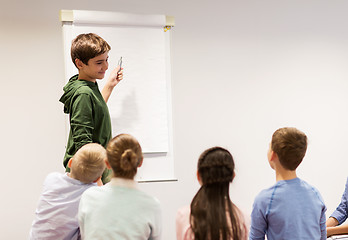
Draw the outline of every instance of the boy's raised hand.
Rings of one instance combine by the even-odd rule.
[[[108,84],[110,84],[110,87],[115,87],[123,78],[123,68],[122,68],[119,66],[117,66],[111,73],[109,77],[107,85]]]
[[[122,68],[119,66],[118,66],[114,69],[113,69],[109,77],[107,82],[104,87],[102,91],[102,95],[105,101],[106,102],[107,102],[112,92],[114,87],[123,79],[123,68]]]

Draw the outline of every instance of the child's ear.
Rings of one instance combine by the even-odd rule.
[[[75,61],[75,63],[78,69],[81,69],[82,68],[84,64],[83,63],[80,59],[76,58]]]
[[[275,169],[275,164],[279,161],[277,153],[276,153],[273,151],[270,152],[269,160],[268,160],[270,165],[272,169]]]
[[[278,159],[278,155],[273,151],[271,151],[270,155],[271,153],[270,160],[274,161],[274,160]]]
[[[69,160],[67,165],[71,170],[71,166],[72,164],[73,158],[69,158],[71,159]]]
[[[93,183],[97,183],[99,187],[100,186],[103,186],[103,184],[101,180],[101,175],[99,178],[94,181],[93,182]]]
[[[111,169],[110,162],[109,164],[108,160],[105,160],[105,162],[107,169]]]
[[[142,158],[139,163],[138,166],[138,168],[142,166],[143,162],[143,158]]]
[[[198,171],[197,172],[197,179],[200,185],[202,185],[202,183],[200,175]]]

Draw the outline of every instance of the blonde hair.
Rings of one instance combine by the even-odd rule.
[[[142,151],[141,147],[138,141],[132,136],[128,134],[120,134],[115,137],[109,142],[106,150],[107,154],[108,161],[114,173],[115,177],[127,178],[128,179],[133,179],[137,171],[138,166],[141,164],[143,158]]]
[[[106,167],[105,161],[106,159],[106,151],[104,147],[99,144],[95,143],[89,143],[80,148],[75,154],[71,163],[71,173],[74,178],[84,183],[89,183],[93,182],[99,178],[102,174]]]

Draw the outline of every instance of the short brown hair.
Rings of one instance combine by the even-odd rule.
[[[71,172],[74,178],[84,183],[90,183],[98,179],[102,174],[106,167],[105,161],[107,157],[105,148],[99,144],[95,143],[90,143],[81,147],[75,154],[72,161],[71,166]]]
[[[87,33],[89,34],[81,34],[76,37],[72,42],[71,49],[71,56],[72,60],[76,67],[75,59],[76,60],[77,59],[81,60],[84,64],[88,65],[88,61],[91,59],[104,53],[111,50],[111,48],[107,42],[102,38],[96,34],[92,33]]]
[[[275,131],[272,137],[271,147],[273,151],[277,154],[280,162],[282,166],[286,169],[291,171],[295,170],[302,161],[305,155],[307,147],[307,137],[304,133],[299,130],[295,128],[289,127],[284,127],[286,128],[281,128]]]
[[[107,150],[107,155],[108,161],[114,173],[115,177],[127,178],[128,179],[133,179],[136,173],[137,173],[137,169],[141,162],[143,158],[142,151],[141,147],[138,141],[132,136],[128,134],[120,134],[115,137],[108,143]]]

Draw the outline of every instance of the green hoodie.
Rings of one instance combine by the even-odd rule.
[[[70,131],[63,163],[68,172],[70,170],[67,166],[68,161],[76,152],[80,148],[84,145],[91,142],[100,144],[106,148],[107,144],[111,138],[111,122],[108,108],[99,90],[97,83],[78,79],[78,75],[74,75],[68,82],[63,89],[64,93],[59,101],[64,104],[64,113],[69,114],[70,120]],[[103,173],[103,183],[106,180],[104,175],[109,173]]]

